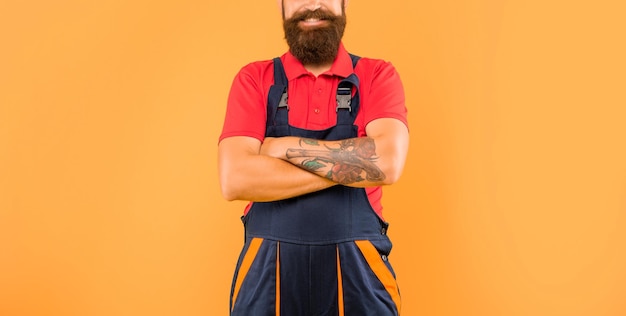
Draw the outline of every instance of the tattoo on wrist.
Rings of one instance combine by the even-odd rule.
[[[289,148],[286,153],[287,159],[299,159],[298,166],[306,170],[322,175],[331,180],[340,184],[349,184],[359,182],[366,180],[374,182],[384,180],[385,176],[375,163],[377,159],[374,139],[367,137],[340,140],[336,145],[331,146],[327,145],[321,146],[318,140],[313,139],[301,138],[299,141],[300,148]]]

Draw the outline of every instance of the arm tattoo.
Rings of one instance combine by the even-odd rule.
[[[324,144],[323,148],[317,140],[301,138],[299,141],[300,148],[289,148],[286,153],[286,157],[290,160],[295,158],[299,161],[297,165],[301,168],[322,175],[331,180],[340,184],[349,184],[366,180],[371,181],[381,181],[385,179],[385,175],[374,162],[376,161],[375,143],[373,139],[368,137],[341,140],[336,145],[330,146]],[[318,148],[310,149],[312,147],[320,147]]]

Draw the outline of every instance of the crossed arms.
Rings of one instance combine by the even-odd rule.
[[[397,119],[381,118],[370,122],[366,127],[367,136],[334,141],[317,140],[294,137],[266,138],[263,142],[251,137],[240,136],[223,139],[218,146],[218,168],[222,194],[226,200],[243,200],[261,202],[280,200],[321,190],[338,184],[355,187],[366,187],[392,184],[398,180],[403,169],[408,149],[409,136],[406,125]]]

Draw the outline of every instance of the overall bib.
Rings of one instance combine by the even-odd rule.
[[[337,185],[324,190],[284,200],[272,202],[254,202],[243,220],[245,229],[245,243],[238,261],[231,290],[230,306],[231,316],[384,316],[399,315],[400,305],[400,296],[393,270],[387,258],[392,246],[387,234],[388,224],[381,220],[370,205],[365,189]],[[269,89],[266,137],[294,136],[324,140],[337,140],[357,137],[357,127],[354,122],[359,109],[359,81],[354,73],[339,83],[337,94],[337,125],[325,130],[307,130],[289,126],[288,119],[287,79],[280,58],[274,58],[274,85]],[[351,55],[354,69],[359,58]]]

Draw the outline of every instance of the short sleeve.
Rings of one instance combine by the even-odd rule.
[[[268,74],[266,70],[268,62],[257,62],[248,65],[242,68],[235,77],[232,83],[228,98],[224,122],[219,141],[229,137],[238,136],[249,136],[263,141],[265,135],[266,123],[266,101],[267,95],[266,88],[267,76],[273,74]]]
[[[372,59],[366,59],[362,66],[365,68],[359,76],[361,81],[363,112],[363,126],[374,120],[381,118],[392,118],[400,120],[408,127],[408,112],[405,103],[405,97],[403,85],[400,77],[394,66],[391,63],[380,60]]]

